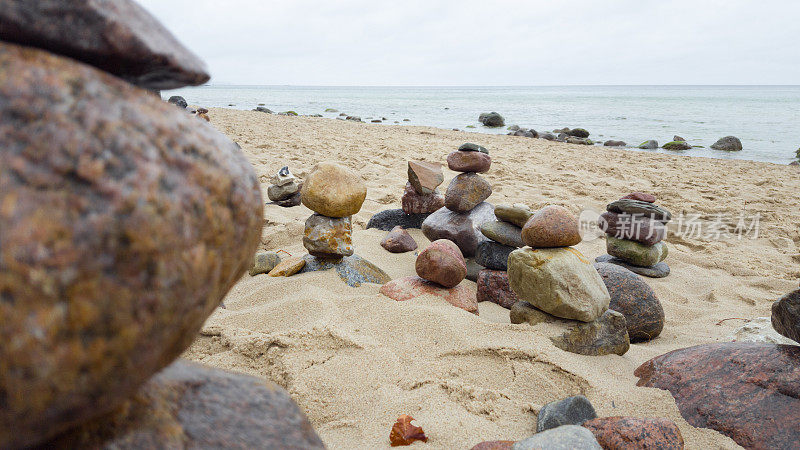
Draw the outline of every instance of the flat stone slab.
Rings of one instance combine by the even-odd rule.
[[[664,278],[670,274],[670,269],[669,265],[662,261],[651,267],[643,267],[631,265],[620,259],[606,254],[596,258],[594,262],[603,263],[611,263],[625,268],[637,274],[653,278]]]
[[[401,209],[390,209],[379,212],[372,216],[367,225],[366,229],[374,228],[386,231],[390,231],[396,226],[400,226],[405,229],[411,228],[420,229],[424,221],[431,214],[407,214]]]
[[[305,273],[335,269],[342,280],[348,285],[352,287],[358,287],[363,283],[385,284],[391,281],[391,277],[378,267],[365,259],[357,255],[348,256],[337,260],[317,258],[311,255],[307,255],[302,258],[306,261],[305,267],[298,273]]]

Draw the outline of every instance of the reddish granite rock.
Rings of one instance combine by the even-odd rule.
[[[510,287],[508,277],[507,271],[498,271],[485,269],[480,271],[477,280],[477,298],[478,302],[489,301],[497,304],[509,310],[519,300],[517,296]]]
[[[457,246],[449,240],[442,239],[432,242],[429,246],[419,253],[415,265],[416,273],[422,278],[448,288],[458,285],[466,276],[466,264],[463,256]]]
[[[782,448],[794,448],[800,440],[800,356],[800,346],[737,342],[708,344],[676,350],[652,359],[640,366],[634,373],[640,379],[637,385],[665,389],[671,392],[683,417],[693,426],[713,429],[728,436],[745,448],[765,449]]]
[[[665,238],[667,230],[665,223],[640,215],[621,214],[610,212],[605,212],[599,216],[598,225],[600,230],[611,236],[621,239],[632,240],[648,246],[654,245],[661,241]]]
[[[786,295],[773,303],[771,321],[774,329],[782,335],[800,343],[800,289]]]
[[[408,161],[408,179],[411,184],[418,193],[423,195],[432,193],[438,186],[442,184],[444,179],[440,162],[436,163],[421,161]]]
[[[391,230],[381,242],[381,246],[391,253],[405,253],[417,249],[418,245],[411,235],[406,230],[399,226],[396,226]]]
[[[263,225],[263,201],[254,169],[234,143],[208,125],[152,95],[92,67],[36,49],[0,43],[0,293],[0,448],[30,446],[117,406],[153,374],[167,365],[190,345],[205,320],[250,265]]]
[[[153,90],[175,89],[187,85],[199,85],[208,81],[210,77],[203,62],[181,45],[168,30],[143,8],[132,0],[98,1],[74,0],[5,0],[0,9],[0,40],[43,49],[55,54],[64,55],[97,67],[136,85]]]
[[[490,169],[491,163],[491,157],[486,153],[475,151],[464,151],[458,150],[450,153],[447,158],[448,168],[451,170],[459,172],[472,172],[481,173],[486,172]]]
[[[462,284],[452,288],[444,288],[437,284],[425,280],[419,277],[412,276],[394,280],[382,286],[379,292],[384,295],[397,301],[406,301],[424,295],[431,295],[440,297],[452,305],[477,315],[478,313],[478,304],[475,290],[466,284]]]
[[[260,378],[228,372],[179,359],[151,379],[116,411],[71,430],[44,445],[49,449],[112,449],[124,450],[168,448],[236,448],[325,449],[324,445],[304,414],[281,387]]]
[[[581,425],[591,431],[604,450],[645,450],[649,449],[672,450],[682,450],[684,446],[684,440],[678,427],[673,421],[663,418],[611,417],[606,417],[589,420]]]
[[[627,328],[631,343],[648,341],[658,336],[663,329],[665,316],[663,308],[654,291],[642,278],[624,267],[609,263],[594,263],[594,267],[602,278],[611,298],[609,308],[619,312],[625,316]]]
[[[565,247],[576,245],[581,242],[578,219],[564,207],[552,205],[541,209],[533,215],[523,228],[522,233],[522,239],[525,244],[533,248],[542,248]]]
[[[494,441],[488,441],[482,442],[474,446],[471,450],[512,450],[512,449],[516,441],[499,440]]]
[[[453,241],[459,248],[465,257],[474,256],[479,243],[489,240],[480,231],[482,224],[496,219],[493,206],[489,203],[483,202],[468,212],[464,213],[453,212],[445,207],[433,213],[425,219],[421,226],[423,233],[429,240],[446,239]]]
[[[620,199],[628,199],[641,201],[649,203],[653,203],[656,201],[656,197],[650,194],[639,192],[634,192],[624,196]]]
[[[445,195],[445,206],[450,210],[456,212],[468,212],[483,202],[491,195],[492,191],[491,185],[483,178],[479,175],[475,173],[462,173],[454,178],[448,186]]]
[[[435,189],[429,194],[419,194],[411,184],[407,183],[401,202],[403,211],[407,214],[426,214],[434,212],[444,206],[445,201],[444,196]]]

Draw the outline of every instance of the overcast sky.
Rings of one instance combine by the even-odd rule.
[[[138,0],[210,66],[213,84],[299,85],[489,85],[654,84],[800,84],[800,0],[681,0],[659,1],[630,0],[514,1],[482,0],[403,0],[392,2],[377,0],[266,0]]]

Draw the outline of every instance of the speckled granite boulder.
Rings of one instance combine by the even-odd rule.
[[[199,85],[208,81],[210,77],[204,64],[177,41],[171,33],[135,1],[127,0],[102,1],[98,0],[5,0],[0,9],[0,40],[40,48],[90,64],[136,85],[153,90],[175,89],[187,85]]]
[[[263,204],[258,179],[238,147],[207,124],[114,77],[77,62],[34,49],[0,43],[0,293],[0,448],[33,445],[75,424],[111,410],[152,375],[182,353],[234,283],[249,267],[261,233]]]
[[[487,270],[482,270],[479,274],[477,281],[477,298],[478,302],[482,302],[487,301],[495,303],[504,308],[509,309],[518,302],[518,298],[509,285],[508,276],[507,272],[503,271]]]
[[[662,450],[684,450],[684,441],[679,428],[673,421],[663,418],[613,417],[603,417],[584,422],[582,426],[590,430],[603,448],[609,450],[657,449]]]
[[[713,429],[728,436],[745,448],[771,449],[776,448],[794,448],[800,440],[800,384],[800,346],[750,343],[714,343],[676,350],[652,359],[641,365],[634,373],[640,379],[637,385],[665,389],[671,392],[684,419],[693,426]]]
[[[658,336],[663,329],[665,317],[663,308],[653,289],[636,274],[620,266],[608,263],[595,263],[594,266],[602,278],[611,297],[609,308],[622,313],[625,317],[629,336],[632,343],[648,341]]]
[[[228,372],[179,359],[149,381],[118,410],[76,428],[45,444],[49,449],[114,449],[119,450],[183,448],[238,448],[325,449],[324,445],[303,413],[283,389],[271,382],[259,378]]]

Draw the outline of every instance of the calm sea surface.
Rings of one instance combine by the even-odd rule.
[[[319,114],[333,118],[339,113],[324,113],[328,107],[365,119],[387,117],[386,124],[421,125],[485,133],[507,133],[506,129],[483,128],[476,120],[481,112],[497,111],[506,118],[506,126],[514,124],[542,131],[565,127],[581,127],[587,129],[595,141],[622,140],[633,146],[654,138],[661,144],[672,140],[673,135],[683,136],[692,144],[706,146],[682,152],[652,151],[719,158],[744,159],[786,164],[793,160],[800,143],[800,86],[580,86],[558,87],[301,87],[279,86],[231,86],[215,85],[164,92],[162,96],[183,95],[190,104],[251,110],[261,103],[275,112],[293,110],[301,114]],[[740,138],[745,150],[730,154],[708,148],[717,138],[732,134]]]

